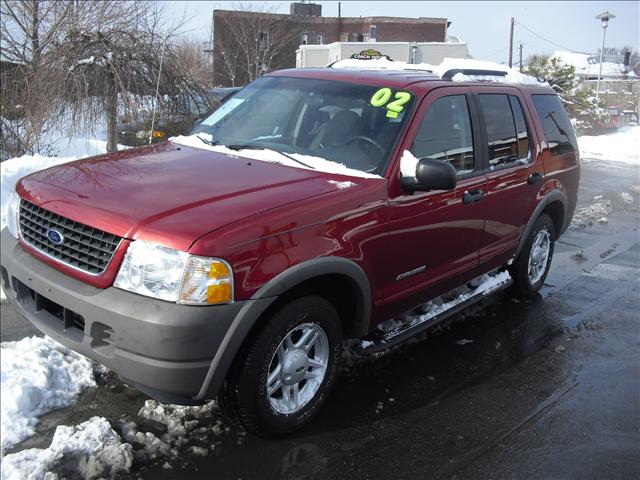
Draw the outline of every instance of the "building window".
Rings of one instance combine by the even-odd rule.
[[[269,37],[268,32],[261,31],[263,32],[259,32],[259,44],[260,48],[267,48],[268,44],[268,39]]]
[[[301,44],[303,45],[307,45],[308,43],[308,36],[307,34],[303,34],[301,40]]]
[[[375,25],[371,25],[369,28],[369,35],[370,39],[375,40],[376,38],[376,30],[377,30]]]
[[[340,36],[340,42],[348,42],[349,40],[349,33],[341,33]]]
[[[319,35],[316,36],[316,44],[321,45],[323,44],[323,36],[319,34]]]

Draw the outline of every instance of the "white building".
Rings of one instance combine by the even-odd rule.
[[[446,58],[468,58],[467,44],[462,42],[429,42],[423,43],[401,42],[336,42],[325,45],[301,45],[296,52],[296,68],[317,67],[323,67],[336,61],[351,58],[357,58],[360,54],[364,55],[370,50],[373,55],[386,56],[395,61],[401,61],[409,63],[426,63],[434,65],[440,64]]]

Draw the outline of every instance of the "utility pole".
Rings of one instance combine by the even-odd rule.
[[[510,29],[509,48],[509,65],[510,69],[512,67],[513,51],[513,43],[514,25],[514,21],[515,23],[514,17],[511,17]]]
[[[605,10],[600,14],[594,17],[601,20],[601,25],[603,29],[602,44],[600,55],[600,60],[599,71],[597,80],[596,93],[596,102],[599,103],[600,86],[602,71],[603,58],[605,45],[606,30],[608,25],[609,20],[615,18],[616,16],[608,11]]]
[[[519,69],[521,73],[523,70],[523,47],[522,43],[520,43],[519,48]]]

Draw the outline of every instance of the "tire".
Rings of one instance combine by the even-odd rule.
[[[554,243],[556,236],[555,228],[552,219],[546,214],[541,214],[534,224],[516,261],[508,268],[514,282],[511,287],[512,294],[519,297],[530,298],[535,295],[544,283],[550,267],[554,250]],[[538,242],[542,241],[542,245]]]
[[[293,300],[285,305],[273,315],[254,341],[244,349],[244,354],[236,360],[218,396],[220,406],[231,418],[238,421],[248,432],[265,437],[281,436],[296,431],[309,423],[321,408],[334,384],[340,367],[342,343],[342,335],[340,319],[334,307],[326,299],[316,296],[305,296]],[[304,334],[309,345],[314,337],[316,339],[306,354],[301,345]],[[271,380],[269,389],[280,386],[269,394],[267,380]],[[294,402],[296,386],[298,403]]]

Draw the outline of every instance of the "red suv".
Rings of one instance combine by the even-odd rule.
[[[542,286],[551,262],[555,240],[567,228],[575,208],[579,179],[579,161],[575,134],[560,99],[549,86],[451,80],[454,71],[441,77],[417,71],[363,71],[326,68],[281,71],[259,78],[226,101],[187,136],[154,145],[76,161],[33,174],[20,180],[10,204],[9,227],[2,232],[1,264],[4,289],[26,318],[55,340],[113,369],[128,383],[162,401],[190,405],[218,395],[221,405],[250,431],[260,434],[288,433],[307,423],[324,403],[339,370],[343,339],[361,339],[362,352],[378,350],[419,332],[462,305],[432,316],[423,315],[394,328],[378,328],[383,322],[459,286],[470,285],[466,300],[474,298],[472,279],[495,271],[502,286],[510,272],[515,292],[530,296]]]

